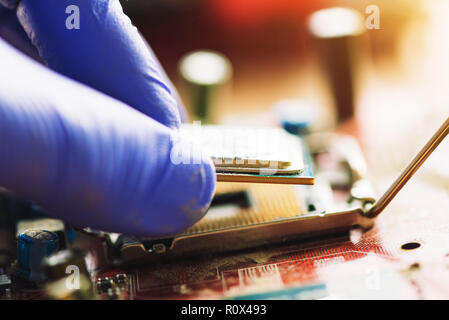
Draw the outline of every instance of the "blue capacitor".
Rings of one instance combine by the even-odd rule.
[[[44,274],[41,268],[41,263],[44,258],[58,251],[59,243],[58,235],[54,232],[38,229],[29,229],[18,235],[18,273],[27,279],[33,281],[40,281],[44,279]]]
[[[319,116],[317,108],[312,102],[304,100],[298,99],[292,100],[281,100],[274,104],[272,111],[275,117],[282,126],[286,131],[293,134],[300,135],[307,133],[311,126],[315,123]]]

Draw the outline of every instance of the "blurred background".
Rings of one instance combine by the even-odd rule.
[[[357,135],[363,146],[374,175],[390,176],[404,166],[449,114],[449,26],[448,22],[449,2],[445,0],[400,0],[390,1],[368,0],[122,0],[124,10],[150,44],[173,82],[180,92],[182,99],[193,118],[198,118],[196,111],[198,101],[192,98],[192,88],[180,70],[180,61],[187,54],[197,50],[212,50],[225,56],[232,67],[232,73],[209,102],[206,122],[237,123],[243,122],[272,123],[276,121],[275,110],[280,101],[297,101],[299,115],[305,113],[299,109],[306,107],[305,116],[316,120],[316,126],[324,130],[336,128]],[[425,166],[426,179],[431,176],[447,186],[449,179],[449,146],[447,140]],[[356,25],[333,34],[336,26],[347,25],[351,17],[328,12],[318,17],[316,13],[331,7],[350,8],[359,15],[362,31]],[[316,110],[315,118],[310,115],[310,110]]]

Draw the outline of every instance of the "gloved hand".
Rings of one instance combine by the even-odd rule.
[[[10,14],[17,14],[18,20],[49,69],[29,58],[0,38],[0,185],[38,204],[51,214],[78,226],[88,226],[96,229],[155,237],[172,235],[186,229],[204,215],[213,195],[215,184],[214,165],[203,157],[195,144],[180,137],[175,130],[180,125],[180,106],[175,92],[151,51],[123,12],[118,0],[0,0],[0,28],[14,28]],[[66,29],[67,9],[71,4],[79,7],[80,29]],[[179,149],[192,151],[190,164],[172,160],[171,155],[174,144]]]

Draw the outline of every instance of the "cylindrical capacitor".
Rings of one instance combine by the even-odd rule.
[[[186,85],[187,102],[190,107],[195,118],[204,122],[210,122],[211,110],[216,102],[216,98],[219,90],[231,77],[232,73],[232,66],[230,62],[224,55],[211,51],[196,51],[186,55],[182,58],[179,66],[181,75]]]
[[[29,229],[18,235],[18,271],[20,275],[31,281],[42,281],[45,277],[41,267],[42,260],[46,257],[58,251],[59,243],[58,235],[56,233],[39,229]]]
[[[300,135],[305,134],[310,132],[311,128],[317,127],[317,123],[319,120],[319,111],[316,105],[309,101],[294,99],[277,101],[273,106],[272,113],[275,118],[288,133]]]
[[[349,119],[354,115],[355,109],[355,86],[356,57],[355,38],[363,33],[365,29],[362,15],[357,11],[353,9],[340,7],[335,7],[320,10],[312,14],[309,19],[309,29],[316,41],[317,48],[328,79],[337,110],[337,121],[341,123]]]

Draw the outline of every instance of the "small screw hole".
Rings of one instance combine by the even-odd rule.
[[[408,242],[410,243],[406,243],[401,246],[401,249],[406,250],[413,250],[418,248],[422,245],[420,243],[416,242]]]

